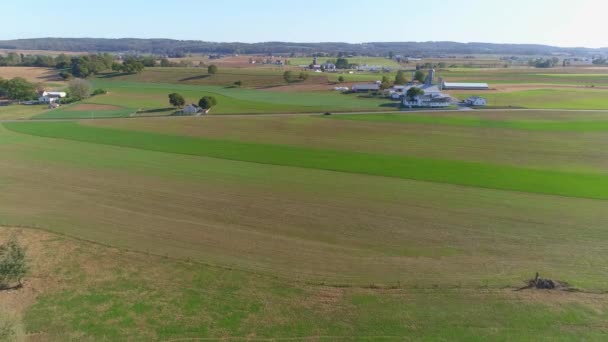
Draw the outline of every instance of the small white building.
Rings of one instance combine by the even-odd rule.
[[[465,104],[471,106],[487,106],[487,101],[485,98],[477,96],[473,96],[471,97],[470,97],[464,101]]]
[[[65,98],[68,94],[64,92],[49,92],[45,91],[40,94],[40,96],[38,100],[40,103],[49,104],[59,102],[60,98]]]

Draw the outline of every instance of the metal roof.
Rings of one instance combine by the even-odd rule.
[[[447,88],[489,88],[489,85],[486,83],[460,83],[444,82],[444,87]]]

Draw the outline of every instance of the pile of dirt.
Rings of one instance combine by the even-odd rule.
[[[520,290],[532,289],[547,290],[572,290],[572,287],[567,283],[550,279],[541,278],[539,273],[536,273],[535,279],[529,279],[526,286],[519,289]]]

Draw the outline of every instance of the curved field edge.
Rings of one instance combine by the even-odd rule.
[[[206,139],[146,132],[83,126],[75,122],[11,122],[3,124],[7,129],[19,133],[37,136],[156,151],[275,165],[287,166],[400,178],[486,188],[596,199],[608,199],[608,174],[577,173],[525,168],[494,164],[365,153],[314,149],[299,147]]]
[[[546,120],[542,121],[536,120],[499,120],[487,119],[471,116],[450,116],[440,117],[424,115],[406,114],[390,114],[350,115],[346,114],[344,115],[335,115],[328,118],[345,120],[375,122],[385,122],[411,124],[422,124],[441,125],[469,127],[490,128],[508,129],[529,131],[588,132],[603,132],[608,131],[608,120],[602,121],[552,121]]]

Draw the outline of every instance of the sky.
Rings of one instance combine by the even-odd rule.
[[[164,38],[226,42],[253,42],[276,41],[305,42],[337,42],[440,41],[543,44],[567,47],[608,47],[605,19],[608,8],[608,0],[501,0],[443,0],[425,1],[395,0],[391,1],[379,0],[284,1],[272,0],[257,1],[243,0],[220,1],[186,0],[156,1],[152,0],[108,0],[91,2],[75,1],[28,0],[24,1],[8,1],[0,5],[0,40],[26,38],[55,37],[134,38]]]

